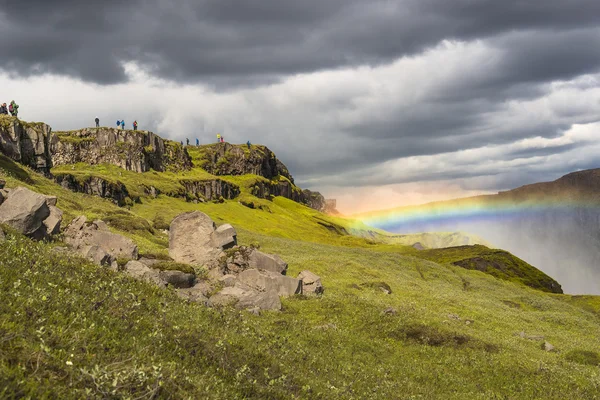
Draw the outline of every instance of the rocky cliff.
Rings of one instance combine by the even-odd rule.
[[[271,196],[281,196],[302,204],[319,211],[324,212],[328,210],[326,198],[318,192],[314,192],[307,189],[302,190],[286,179],[281,179],[277,181],[273,180],[274,181],[257,180],[251,190],[252,194],[257,197],[267,199]]]
[[[145,172],[151,169],[158,171],[176,170],[189,170],[192,166],[191,159],[184,147],[177,143],[163,139],[152,132],[144,131],[134,131],[111,128],[89,128],[80,130],[65,132],[57,132],[52,136],[51,147],[50,151],[54,165],[76,164],[82,162],[94,165],[104,163],[116,165],[124,169],[139,172]]]
[[[218,175],[239,175],[252,174],[264,177],[268,179],[272,179],[282,176],[286,178],[293,183],[294,181],[286,166],[282,162],[278,160],[274,153],[266,147],[254,145],[249,149],[245,146],[238,146],[227,143],[219,143],[201,147],[201,167],[211,174]]]
[[[13,117],[4,116],[0,116],[0,152],[13,160],[39,171],[48,174],[53,164],[50,149],[50,142],[53,135],[50,127],[43,123],[27,123]]]

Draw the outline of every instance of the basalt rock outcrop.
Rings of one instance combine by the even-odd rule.
[[[236,198],[240,193],[240,188],[236,185],[220,179],[208,180],[188,180],[184,179],[179,181],[184,188],[189,197],[196,197],[201,200],[206,201],[218,200],[222,198],[228,200]]]
[[[265,146],[253,146],[249,149],[244,146],[237,146],[227,143],[218,143],[208,146],[203,146],[204,155],[202,168],[214,175],[239,175],[252,174],[264,177],[268,179],[273,179],[280,176],[284,176],[293,183],[293,178],[284,164],[278,160],[274,153]]]
[[[53,164],[50,144],[53,136],[51,127],[43,123],[27,123],[16,118],[0,115],[0,152],[9,158],[13,160],[45,174],[48,174]]]
[[[257,180],[252,187],[251,191],[254,196],[261,198],[268,199],[272,196],[279,196],[284,197],[322,212],[327,212],[328,204],[323,195],[318,192],[314,192],[306,189],[302,190],[286,179],[275,181]]]
[[[75,164],[81,162],[93,165],[104,163],[115,165],[127,170],[138,172],[145,172],[151,169],[158,171],[177,170],[189,170],[192,166],[191,158],[184,147],[177,143],[163,139],[154,133],[146,131],[134,131],[111,128],[88,128],[83,130],[64,132],[57,132],[52,137],[50,152],[52,156],[53,165]]]
[[[63,187],[72,191],[101,197],[111,199],[116,204],[123,207],[127,202],[127,197],[132,201],[137,201],[139,197],[132,197],[123,183],[119,182],[111,182],[100,177],[90,176],[80,179],[73,175],[65,173],[61,173],[54,175],[54,180]]]

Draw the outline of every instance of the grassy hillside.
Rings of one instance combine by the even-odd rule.
[[[0,398],[168,398],[379,399],[598,398],[600,379],[598,372],[600,315],[598,297],[551,294],[487,274],[453,265],[454,260],[472,258],[474,248],[446,251],[418,251],[410,246],[416,237],[400,238],[342,218],[330,217],[283,198],[264,200],[254,198],[264,209],[249,209],[236,201],[196,204],[164,195],[152,198],[141,192],[141,202],[121,209],[109,201],[67,191],[49,180],[0,156],[0,174],[10,187],[21,185],[59,197],[58,206],[65,211],[65,222],[80,214],[106,220],[113,229],[134,238],[143,253],[166,253],[167,234],[159,228],[183,211],[200,210],[210,215],[217,223],[230,222],[238,229],[240,244],[258,243],[264,251],[280,254],[290,265],[289,276],[308,268],[321,276],[327,292],[320,298],[297,297],[283,300],[284,311],[256,315],[229,309],[216,310],[178,300],[176,295],[92,265],[80,259],[52,252],[52,244],[35,243],[13,234],[0,248],[0,371]],[[104,166],[75,166],[76,173],[104,173],[109,179],[122,179],[127,184],[173,185],[178,176],[129,173]],[[547,352],[541,349],[544,339],[553,344],[557,351]],[[250,177],[224,177],[240,185]],[[491,250],[479,247],[478,255]]]

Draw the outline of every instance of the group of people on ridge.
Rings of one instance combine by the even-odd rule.
[[[125,129],[125,120],[117,120],[116,122],[117,128]],[[224,136],[217,132],[217,143],[225,143]],[[100,127],[100,121],[98,117],[95,117],[95,123],[97,128]],[[137,130],[138,126],[138,122],[134,120],[133,125],[133,130]],[[200,146],[200,142],[198,138],[195,138],[196,146]],[[248,149],[251,149],[251,142],[247,140],[246,146],[247,144]],[[189,138],[186,138],[186,146],[190,146],[190,142]],[[184,142],[180,140],[180,142],[183,147]],[[16,112],[15,115],[16,117]]]
[[[117,128],[125,129],[125,121],[123,120],[117,120],[116,122]],[[100,121],[99,117],[95,117],[95,122],[96,128],[99,128],[100,126]],[[133,130],[137,130],[138,126],[138,122],[134,120],[133,125]]]
[[[6,102],[5,104],[4,102],[0,107],[0,115],[7,115],[10,113],[11,116],[18,117],[18,112],[19,106],[14,100],[12,100],[7,108]]]
[[[117,124],[117,128],[125,129],[125,121],[123,120],[119,121],[118,119],[116,123]],[[132,125],[133,126],[133,130],[137,130],[138,126],[138,125],[137,121],[134,121]]]

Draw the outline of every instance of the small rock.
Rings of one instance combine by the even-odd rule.
[[[49,205],[50,214],[43,222],[44,226],[45,224],[47,234],[51,235],[55,235],[59,233],[62,221],[63,214],[62,210],[58,209],[55,205]]]
[[[129,261],[125,266],[125,273],[130,276],[136,279],[156,284],[158,286],[163,288],[167,285],[162,281],[160,277],[159,271],[150,268],[140,262],[136,261]]]
[[[465,319],[465,323],[466,325],[470,325],[474,323],[474,321],[472,320],[467,319],[466,321]]]
[[[397,315],[397,313],[398,313],[396,309],[392,307],[386,308],[383,312],[384,315]]]
[[[177,289],[176,292],[179,297],[185,300],[202,304],[206,305],[209,299],[205,296],[210,292],[211,288],[206,282],[198,282],[193,287],[184,289]]]
[[[88,259],[97,265],[101,266],[105,266],[109,267],[116,259],[106,252],[99,246],[95,245],[81,247],[78,251],[82,256]]]
[[[249,257],[248,263],[250,269],[260,269],[269,271],[285,275],[287,271],[288,264],[284,261],[279,257],[280,256],[263,253],[257,250],[253,250]]]
[[[548,352],[551,352],[555,350],[555,347],[551,344],[549,342],[545,341],[541,346],[542,350],[544,350]]]
[[[413,248],[419,251],[425,250],[425,247],[419,242],[418,242],[412,245]]]
[[[460,316],[459,316],[456,314],[448,314],[448,318],[452,320],[461,320]]]
[[[323,293],[324,289],[321,282],[321,278],[317,275],[311,272],[312,271],[305,270],[298,275],[298,279],[302,281],[303,289],[303,294],[316,294],[318,295]]]
[[[170,270],[168,271],[160,271],[159,274],[160,279],[166,283],[176,288],[190,288],[194,286],[195,280],[195,275],[175,270]]]
[[[230,224],[226,224],[217,228],[212,234],[212,243],[214,247],[221,249],[228,249],[233,247],[237,245],[237,233],[235,229]]]
[[[260,308],[257,306],[255,306],[247,309],[245,310],[257,316],[261,315],[260,314]]]

